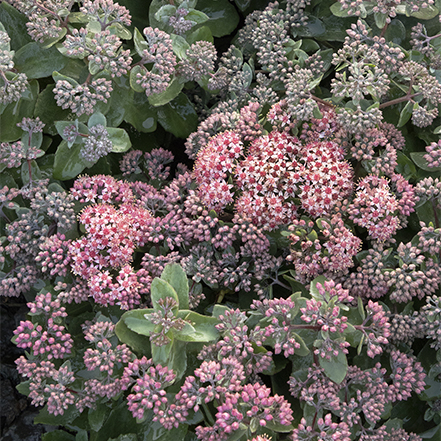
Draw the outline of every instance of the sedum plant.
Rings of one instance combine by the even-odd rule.
[[[440,1],[388,2],[357,1],[153,0],[142,5],[132,0],[41,1],[9,0],[0,3],[0,290],[3,302],[26,302],[30,312],[13,332],[13,341],[24,353],[15,362],[23,380],[17,388],[41,409],[34,422],[56,426],[43,440],[198,441],[438,440],[441,435],[441,303],[440,296],[441,220],[440,143],[441,66]]]

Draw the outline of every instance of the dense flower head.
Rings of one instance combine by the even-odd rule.
[[[264,327],[256,326],[252,333],[253,338],[258,346],[262,346],[268,338],[273,343],[275,355],[282,352],[286,358],[295,354],[296,350],[300,348],[300,343],[296,341],[295,329],[293,326],[295,303],[290,299],[275,299],[259,301],[254,300],[250,308],[256,309],[268,319],[269,323]]]
[[[389,183],[385,178],[372,175],[368,175],[359,182],[357,186],[354,199],[348,209],[350,219],[354,221],[357,225],[367,228],[369,235],[374,239],[381,241],[389,240],[396,232],[400,227],[400,221],[398,217],[400,206],[395,194],[391,191]]]
[[[123,181],[119,181],[111,176],[105,175],[99,175],[89,176],[85,175],[76,179],[71,190],[71,194],[82,203],[88,202],[95,203],[101,202],[106,203],[112,203],[131,202],[133,199],[133,194],[130,188],[130,185]]]
[[[80,152],[80,156],[87,161],[96,162],[100,158],[106,155],[112,151],[113,145],[108,133],[108,132],[104,126],[99,124],[94,126],[89,129],[89,135],[84,141]]]
[[[59,106],[63,109],[69,109],[78,116],[85,114],[93,114],[94,108],[98,101],[106,103],[113,89],[111,81],[104,78],[98,78],[93,80],[88,84],[73,84],[66,80],[58,80],[54,89],[53,90],[58,107]]]
[[[120,345],[115,345],[111,343],[111,338],[114,334],[115,325],[110,322],[103,321],[94,323],[88,322],[82,325],[83,331],[85,335],[85,339],[95,344],[95,348],[87,348],[83,356],[85,366],[89,371],[98,370],[109,377],[112,375],[116,365],[122,363],[127,363],[133,359],[133,355],[129,348],[124,344]]]
[[[194,175],[199,187],[199,194],[203,202],[210,208],[220,211],[233,202],[238,215],[251,219],[256,225],[269,230],[297,219],[299,206],[294,202],[294,198],[300,198],[301,209],[315,217],[331,213],[338,201],[347,197],[352,193],[352,167],[344,159],[344,149],[334,142],[328,141],[314,142],[304,145],[295,137],[283,132],[273,131],[269,134],[255,138],[245,154],[239,135],[234,132],[225,132],[213,138],[199,153],[195,166]],[[242,193],[236,198],[238,190]]]

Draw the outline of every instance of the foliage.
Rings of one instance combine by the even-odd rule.
[[[303,440],[438,440],[441,433],[441,224],[441,151],[439,117],[441,101],[440,0],[389,2],[326,0],[268,2],[263,0],[151,0],[146,11],[133,0],[40,1],[8,0],[0,3],[0,293],[4,302],[17,297],[27,302],[29,313],[14,332],[13,342],[25,352],[16,362],[23,381],[17,388],[43,409],[34,421],[59,427],[43,439],[232,441]]]

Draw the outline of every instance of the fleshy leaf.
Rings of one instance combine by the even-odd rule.
[[[179,305],[179,299],[177,294],[175,290],[169,283],[162,279],[155,278],[151,285],[151,297],[154,309],[157,310],[157,304],[158,300],[163,299],[165,300],[168,297],[170,297],[176,301],[177,305]],[[174,309],[177,311],[178,306]]]
[[[189,299],[188,295],[189,291],[188,280],[186,274],[180,265],[176,263],[172,263],[167,265],[166,265],[161,275],[161,279],[169,283],[174,289],[177,294],[179,301],[179,309],[189,309]]]
[[[109,138],[112,142],[112,152],[116,153],[120,153],[125,152],[130,149],[131,145],[131,141],[129,136],[125,130],[121,128],[109,127],[106,129],[109,135]]]
[[[347,359],[345,354],[340,350],[337,357],[333,357],[329,360],[323,357],[319,357],[319,362],[320,366],[324,369],[326,376],[334,382],[338,384],[342,382],[346,375],[348,367]]]

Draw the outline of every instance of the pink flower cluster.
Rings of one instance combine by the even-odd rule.
[[[352,167],[343,160],[344,150],[337,144],[331,141],[315,142],[303,146],[297,138],[285,133],[274,131],[268,135],[257,138],[250,145],[247,156],[243,159],[244,152],[242,141],[237,133],[226,131],[211,139],[199,153],[194,170],[194,177],[199,186],[199,198],[210,208],[220,212],[228,205],[234,202],[236,211],[244,217],[249,218],[257,225],[265,229],[273,229],[280,225],[287,224],[297,218],[298,205],[294,202],[294,198],[300,198],[301,208],[310,215],[316,217],[330,214],[339,200],[344,199],[352,193]],[[235,200],[234,184],[242,195]]]
[[[33,356],[50,360],[54,358],[59,359],[63,358],[70,353],[73,346],[73,341],[70,334],[66,332],[66,328],[62,323],[67,315],[59,300],[52,300],[52,295],[49,293],[37,295],[35,301],[28,304],[31,315],[42,316],[43,324],[35,323],[28,321],[21,321],[19,326],[14,331],[15,344],[21,348],[30,350]]]
[[[396,232],[400,227],[400,221],[398,217],[400,210],[400,206],[396,197],[391,190],[388,181],[384,178],[372,175],[369,175],[361,180],[357,185],[355,197],[348,209],[350,219],[356,224],[366,228],[371,238],[381,241],[389,240]]]

